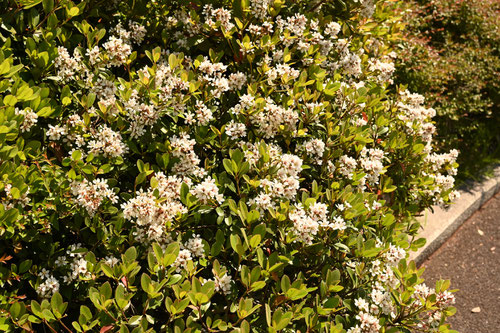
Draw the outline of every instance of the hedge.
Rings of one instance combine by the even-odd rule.
[[[449,281],[438,281],[434,289],[426,286],[414,262],[406,261],[408,252],[426,243],[415,236],[419,226],[413,217],[432,204],[447,204],[458,194],[453,189],[457,152],[440,153],[433,150],[434,110],[425,106],[423,96],[391,86],[395,55],[391,47],[399,38],[402,24],[391,1],[287,1],[283,0],[189,1],[80,1],[55,0],[3,1],[1,6],[9,10],[1,15],[0,90],[0,189],[3,203],[0,207],[0,328],[5,331],[98,332],[451,332],[445,319],[455,312]]]
[[[461,153],[458,159],[459,167],[457,178],[460,182],[481,177],[488,166],[500,161],[500,136],[498,129],[500,122],[500,31],[498,25],[500,18],[500,2],[488,0],[454,1],[448,0],[421,0],[408,2],[404,20],[408,25],[405,31],[405,39],[400,48],[400,56],[396,64],[397,69],[395,81],[407,85],[410,90],[425,95],[428,101],[437,111],[436,122],[438,133],[435,140],[441,149],[458,149]]]

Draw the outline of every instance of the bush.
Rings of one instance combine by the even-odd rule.
[[[477,178],[484,167],[500,158],[500,137],[497,126],[500,122],[500,52],[500,31],[498,25],[500,18],[500,5],[498,1],[484,0],[462,1],[440,0],[422,0],[409,3],[405,20],[408,24],[407,34],[400,59],[397,64],[397,82],[407,84],[410,90],[423,94],[437,111],[436,121],[439,134],[435,141],[444,149],[456,148],[462,151],[458,160],[460,166],[458,178],[462,181],[468,178]]]
[[[390,46],[401,28],[390,2],[354,1],[317,2],[303,1],[214,1],[205,5],[198,1],[146,1],[114,2],[33,0],[1,3],[10,10],[1,16],[3,46],[0,54],[1,96],[0,134],[1,148],[0,262],[0,326],[2,330],[99,332],[212,332],[223,331],[246,332],[371,332],[450,331],[445,319],[455,312],[448,281],[439,281],[432,290],[423,284],[422,271],[406,260],[407,252],[421,247],[426,240],[414,238],[419,225],[412,217],[428,206],[452,200],[456,153],[436,154],[431,149],[434,110],[426,108],[422,96],[403,91],[393,95],[388,88],[394,68]]]

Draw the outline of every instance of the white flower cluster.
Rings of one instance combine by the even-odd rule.
[[[457,170],[455,166],[456,160],[458,156],[458,151],[454,149],[447,153],[442,154],[432,153],[428,154],[425,159],[430,165],[431,170],[435,172],[428,175],[433,178],[437,187],[433,191],[429,190],[426,190],[427,193],[436,196],[442,192],[447,191],[453,188],[455,180],[453,176],[457,175]],[[450,200],[452,201],[458,198],[461,194],[457,190],[453,190],[448,195]],[[436,202],[442,205],[442,198]],[[439,171],[445,169],[445,175]]]
[[[226,295],[230,293],[230,291],[232,280],[231,276],[226,272],[221,278],[217,275],[214,276],[215,287],[215,291],[217,292],[221,292]]]
[[[421,301],[426,300],[432,295],[436,295],[437,308],[423,313],[420,318],[420,320],[417,325],[417,328],[423,331],[437,331],[441,321],[442,311],[446,309],[446,308],[455,304],[455,297],[450,291],[445,291],[437,293],[433,288],[429,288],[424,284],[419,284],[414,286],[414,293],[412,296],[417,300],[411,305],[411,309],[415,309],[426,305]]]
[[[41,297],[44,298],[48,298],[52,297],[53,294],[59,291],[59,289],[60,285],[58,280],[46,270],[44,269],[43,268],[39,275],[41,279],[44,279],[44,282],[39,285],[36,290],[37,294]]]
[[[312,158],[314,162],[320,165],[323,163],[323,156],[325,149],[325,143],[320,139],[312,139],[303,144],[303,148],[308,156]]]
[[[222,204],[224,200],[224,196],[219,193],[219,189],[216,184],[214,179],[207,177],[204,181],[196,185],[192,190],[191,188],[191,193],[203,204],[208,204],[215,201],[219,204]]]
[[[81,277],[85,279],[91,278],[91,274],[87,268],[87,261],[84,257],[85,250],[82,248],[80,243],[78,244],[73,244],[67,249],[66,254],[58,257],[55,261],[56,267],[61,268],[67,270],[67,274],[63,278],[63,282],[67,284],[71,282],[78,281]]]
[[[382,162],[386,153],[382,150],[377,148],[368,148],[364,147],[360,154],[359,164],[364,170],[367,174],[364,180],[366,179],[370,185],[375,185],[379,183],[380,174],[384,173],[384,167]]]
[[[250,7],[252,15],[260,19],[262,19],[266,17],[268,13],[268,8],[274,0],[251,0],[250,3]]]
[[[106,199],[110,200],[113,203],[117,203],[118,199],[117,195],[109,187],[106,179],[95,179],[91,182],[84,179],[80,182],[74,180],[71,184],[71,189],[72,193],[75,198],[77,204],[82,207],[86,209],[89,215],[92,216],[95,214],[102,202]]]
[[[126,42],[131,43],[133,42],[137,44],[141,44],[146,34],[146,28],[138,23],[139,22],[129,21],[128,23],[129,27],[129,31],[123,28],[122,22],[119,22],[117,26],[111,30],[114,33]]]
[[[333,216],[331,220],[327,224],[326,222],[321,225],[325,228],[328,228],[332,230],[336,230],[341,231],[346,229],[347,227],[347,225],[343,217],[341,216]]]
[[[200,279],[202,283],[203,283],[210,282],[208,281],[214,282],[214,288],[215,292],[220,292],[224,294],[224,295],[228,295],[230,292],[232,281],[233,281],[231,275],[230,275],[228,270],[224,267],[217,266],[219,270],[216,270],[213,266],[212,271],[214,278],[212,279],[207,279],[209,280],[202,278]]]
[[[360,12],[361,16],[368,18],[373,16],[374,13],[376,8],[375,5],[374,0],[354,0],[361,3],[361,8]]]
[[[194,118],[195,117],[199,125],[205,126],[214,118],[212,112],[204,103],[199,100],[197,100],[195,106],[195,115],[191,112],[187,112],[185,116],[186,123],[191,124],[195,123]]]
[[[249,200],[249,204],[253,206],[254,204],[261,214],[265,211],[269,209],[274,209],[276,206],[271,195],[267,193],[261,192],[254,198]]]
[[[192,255],[192,253],[187,249],[181,249],[176,259],[173,264],[174,267],[176,267],[176,272],[179,273],[186,269],[187,267],[188,262],[193,260]]]
[[[4,189],[6,196],[6,198],[2,200],[2,204],[6,210],[13,208],[17,205],[21,205],[23,208],[30,203],[30,199],[28,196],[29,190],[30,192],[29,186],[25,193],[20,194],[19,198],[14,198],[11,191],[13,186],[11,185],[13,184],[5,184]]]
[[[280,160],[277,164],[279,168],[277,174],[277,178],[267,184],[262,180],[262,186],[269,186],[273,196],[277,198],[282,197],[291,200],[295,200],[295,197],[300,186],[299,175],[302,170],[303,161],[298,156],[291,154],[284,154],[280,156]]]
[[[371,267],[368,273],[373,277],[367,299],[359,298],[355,299],[355,306],[358,308],[359,312],[356,318],[360,323],[346,331],[352,333],[378,333],[380,329],[379,320],[378,316],[382,314],[389,316],[394,319],[397,315],[397,309],[392,299],[391,290],[398,287],[399,281],[391,268],[398,265],[399,261],[406,257],[406,251],[389,243],[389,248],[383,254],[384,263],[377,259],[371,262]],[[376,246],[382,246],[382,242],[378,241]]]
[[[318,233],[319,229],[319,223],[306,213],[304,209],[299,205],[297,205],[295,210],[289,213],[289,218],[293,223],[293,231],[299,241],[311,245],[314,237]]]
[[[206,171],[200,167],[199,168],[200,160],[194,151],[194,147],[196,143],[195,139],[191,139],[189,135],[185,133],[181,133],[179,137],[178,136],[174,136],[170,138],[170,142],[172,149],[172,155],[175,157],[180,159],[180,161],[174,165],[172,171],[177,174],[184,176],[192,175],[199,177],[203,177],[206,175]]]
[[[62,136],[66,135],[67,134],[67,130],[66,126],[53,125],[49,125],[49,129],[47,130],[46,134],[49,138],[49,140],[54,141],[56,141],[62,138]]]
[[[189,91],[189,82],[184,80],[178,75],[172,71],[167,61],[163,60],[160,60],[155,76],[155,85],[159,92],[160,101],[166,106],[170,105],[175,110],[178,112],[184,111],[186,107],[184,101],[185,97],[185,93]]]
[[[228,9],[220,8],[214,9],[211,4],[206,4],[203,8],[202,12],[205,17],[205,23],[212,27],[218,22],[220,22],[220,26],[227,31],[231,30],[235,26],[231,21],[231,13]]]
[[[132,49],[130,45],[122,39],[114,36],[111,36],[107,42],[102,45],[107,54],[109,58],[109,63],[108,61],[109,66],[118,66],[125,65],[129,57],[132,52]]]
[[[327,60],[321,63],[322,67],[329,70],[332,75],[339,70],[345,75],[355,78],[359,77],[363,71],[361,60],[361,56],[364,52],[363,49],[356,51],[351,51],[351,42],[347,39],[341,38],[335,40],[335,44],[328,40],[328,42],[322,45],[323,54],[327,54],[333,50],[338,54],[336,58],[338,60]]]
[[[380,59],[376,59],[373,61],[369,60],[369,70],[373,72],[377,72],[378,74],[376,78],[376,80],[382,83],[386,82],[391,84],[393,83],[392,76],[395,70],[395,67],[394,62],[390,61],[390,58],[386,61],[381,61]]]
[[[425,108],[423,104],[425,100],[424,97],[418,94],[412,94],[407,90],[400,93],[402,101],[398,102],[398,107],[402,112],[399,118],[406,123],[408,133],[413,134],[415,133],[422,137],[422,140],[430,144],[433,135],[435,131],[435,127],[429,120],[436,115],[436,111],[432,108]]]
[[[342,231],[346,229],[346,224],[344,220],[341,216],[334,216],[330,217],[327,205],[320,202],[312,203],[307,210],[303,208],[301,204],[296,204],[294,210],[289,214],[289,218],[293,223],[293,233],[297,236],[298,240],[307,244],[312,244],[314,237],[318,232],[320,228]]]
[[[323,225],[328,224],[328,207],[326,204],[319,202],[315,202],[309,206],[309,215],[313,220],[317,221],[320,225],[325,226]]]
[[[27,132],[37,123],[38,119],[38,115],[30,108],[26,108],[22,110],[17,108],[15,108],[15,114],[18,115],[22,115],[24,116],[22,124],[20,126],[21,131],[23,132]]]
[[[120,133],[114,131],[106,125],[101,125],[96,132],[92,134],[92,140],[88,144],[89,152],[95,155],[102,155],[105,157],[118,157],[123,155],[128,152],[128,147],[122,142],[122,138]]]
[[[266,178],[260,180],[260,188],[264,189],[253,198],[249,200],[249,204],[253,206],[262,213],[268,209],[272,209],[276,207],[276,200],[284,199],[294,201],[298,190],[300,186],[299,175],[302,170],[302,159],[295,155],[291,154],[282,154],[280,146],[269,144],[266,149],[270,157],[269,162],[265,164],[268,168],[276,170],[275,174]],[[258,145],[253,145],[245,142],[242,146],[245,156],[248,162],[253,165],[260,159],[260,155]]]
[[[113,256],[107,256],[103,259],[103,263],[107,265],[112,268],[113,267],[117,265],[120,261],[119,259]]]
[[[339,172],[350,179],[352,179],[353,175],[353,173],[358,165],[357,161],[353,158],[346,155],[344,155],[339,158]]]
[[[240,90],[244,87],[247,82],[247,77],[244,73],[240,72],[236,72],[238,73],[231,73],[229,76],[229,86],[231,90]]]
[[[138,103],[134,96],[127,101],[126,108],[128,116],[130,120],[131,138],[137,138],[145,134],[146,130],[145,129],[146,126],[150,127],[154,125],[158,120],[160,116],[159,112],[153,104]]]
[[[116,36],[112,36],[102,45],[108,58],[106,65],[109,66],[118,66],[125,65],[132,52],[132,48],[131,43],[134,42],[139,45],[144,39],[146,32],[145,28],[136,22],[129,21],[130,30],[125,30],[120,22],[112,31],[116,34]],[[96,51],[91,51],[95,54],[90,53],[89,55],[94,62],[97,58]]]
[[[193,237],[189,239],[185,244],[184,242],[184,248],[189,250],[191,253],[197,257],[202,257],[205,255],[203,242],[199,235],[193,235]]]
[[[431,165],[432,170],[436,172],[440,170],[447,165],[453,165],[458,157],[459,151],[453,148],[449,153],[445,153],[441,154],[433,153],[428,154],[425,158]],[[457,169],[455,168],[451,168],[450,173],[452,175],[456,175]]]
[[[343,73],[347,75],[351,75],[355,77],[358,77],[362,72],[361,63],[361,59],[359,55],[353,53],[347,52],[346,51],[346,55],[339,61],[339,65],[343,68]],[[344,49],[348,50],[347,48]]]
[[[225,132],[231,139],[235,140],[241,137],[247,136],[246,135],[246,125],[242,123],[238,123],[233,120],[227,124],[225,128]]]
[[[98,78],[96,82],[95,81],[91,89],[91,91],[99,98],[98,103],[99,103],[106,108],[106,113],[110,116],[116,116],[119,114],[119,110],[116,105],[116,95],[117,89],[113,82],[109,80],[101,78]]]
[[[78,280],[81,277],[85,279],[87,279],[91,278],[91,274],[88,270],[87,265],[88,264],[87,260],[83,258],[83,256],[79,257],[81,258],[76,258],[70,263],[70,267],[68,276],[64,276],[63,278],[65,283],[67,283]]]
[[[180,273],[187,268],[188,261],[192,261],[196,257],[201,258],[205,256],[203,241],[199,235],[193,235],[188,241],[183,244],[181,244],[181,248],[178,255],[176,259],[172,265],[176,268],[176,272]]]
[[[212,63],[206,56],[197,68],[202,73],[201,80],[209,85],[212,89],[211,93],[214,98],[219,99],[223,93],[230,90],[229,81],[223,74],[226,72],[227,66],[220,62],[216,63]]]
[[[66,120],[66,124],[63,125],[61,131],[61,137],[63,142],[69,145],[72,149],[69,153],[70,157],[73,151],[79,149],[82,153],[82,157],[85,153],[83,147],[85,144],[85,138],[90,137],[86,135],[87,129],[84,124],[81,118],[78,114],[73,114],[68,116]]]
[[[264,107],[263,110],[251,116],[252,123],[258,128],[260,134],[265,138],[271,138],[278,134],[281,126],[285,126],[286,130],[291,132],[295,131],[298,118],[297,112],[292,109],[286,109],[277,105],[269,98],[268,98]]]
[[[190,184],[190,180],[186,178],[182,178],[175,176],[165,176],[161,171],[155,174],[158,183],[155,189],[150,189],[146,192],[141,190],[137,192],[135,197],[122,204],[123,213],[126,220],[134,220],[137,228],[134,234],[137,242],[148,243],[155,241],[165,245],[171,241],[171,237],[166,232],[167,228],[177,216],[187,213],[187,208],[180,202],[180,191],[183,183]],[[155,191],[158,191],[158,196],[155,196]]]
[[[58,55],[56,58],[54,63],[57,71],[57,78],[64,82],[69,80],[74,79],[76,74],[83,70],[82,63],[82,58],[80,54],[76,48],[73,53],[73,57],[70,56],[67,49],[64,47],[60,46],[56,49],[58,49]]]
[[[276,80],[283,81],[281,80],[292,81],[292,82],[299,77],[300,73],[299,71],[293,68],[287,64],[277,64],[276,66],[272,67],[266,72],[267,78],[267,83],[272,86]]]
[[[341,30],[341,27],[339,23],[335,22],[331,22],[326,25],[324,32],[327,35],[331,38],[333,38],[337,37],[337,36]]]

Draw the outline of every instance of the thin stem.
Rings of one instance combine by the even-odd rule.
[[[62,321],[61,319],[58,319],[58,321],[68,332],[73,333],[73,331],[68,328]]]
[[[53,333],[57,333],[57,332],[44,318],[43,320],[44,322],[49,328]]]
[[[110,313],[109,312],[106,308],[103,308],[103,311],[111,318],[116,322],[118,322],[118,320]]]

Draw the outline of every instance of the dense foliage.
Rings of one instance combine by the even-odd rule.
[[[498,130],[500,122],[500,54],[500,2],[492,0],[470,0],[466,1],[444,0],[420,0],[408,3],[405,19],[408,23],[406,40],[402,47],[401,57],[397,63],[397,81],[408,85],[409,89],[424,95],[437,112],[436,122],[438,130],[436,142],[446,149],[455,148],[460,150],[458,179],[477,178],[484,166],[500,159],[500,134]]]
[[[65,332],[162,332],[448,332],[446,317],[455,313],[448,281],[439,281],[434,289],[425,286],[414,263],[406,263],[407,252],[422,246],[424,240],[414,238],[419,225],[412,217],[434,203],[447,203],[457,195],[453,188],[457,151],[438,155],[432,147],[434,109],[425,108],[422,96],[403,90],[391,94],[394,53],[389,48],[401,28],[389,1],[354,0],[329,2],[264,0],[242,1],[83,1],[76,4],[66,0],[2,1],[1,25],[0,82],[0,197],[0,330]]]

